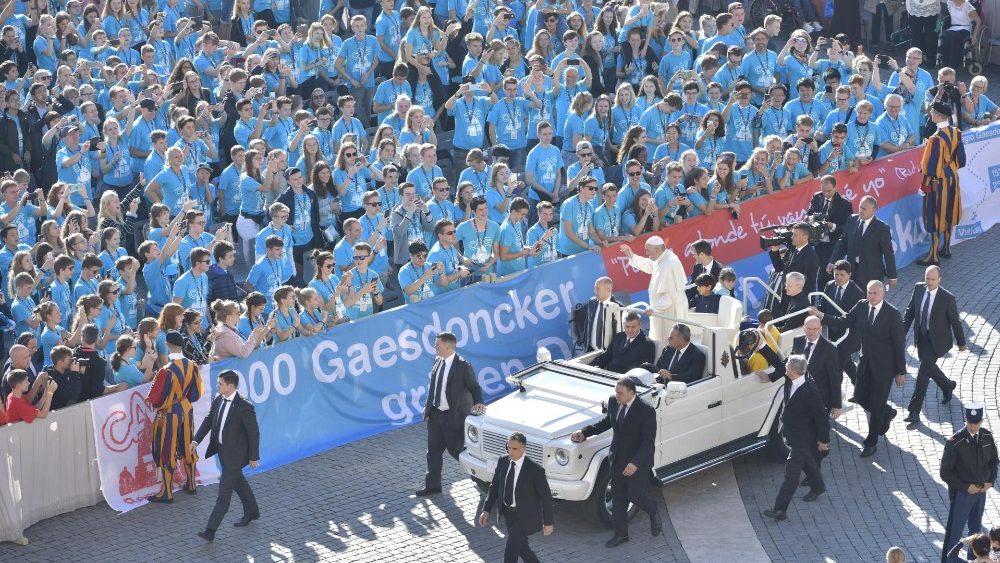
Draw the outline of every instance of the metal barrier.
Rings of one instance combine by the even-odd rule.
[[[766,335],[770,328],[781,322],[802,315],[809,315],[809,309],[804,309],[779,317],[775,318],[765,324],[762,328]],[[811,303],[813,297],[818,296],[830,303],[842,316],[847,313],[831,298],[823,292],[816,291],[808,294]],[[838,345],[849,336],[849,328],[841,338],[833,342],[836,345]]]
[[[748,286],[750,282],[754,282],[760,285],[777,300],[781,301],[781,296],[774,291],[767,283],[766,281],[758,277],[752,276],[741,278],[741,287],[743,295],[743,309],[745,313],[749,311],[748,302],[749,293],[748,290]]]

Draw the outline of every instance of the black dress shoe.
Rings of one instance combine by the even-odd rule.
[[[415,492],[417,497],[423,497],[441,493],[442,489],[439,487],[434,488],[430,487],[426,487]]]
[[[800,483],[801,486],[804,487],[811,487],[810,483],[808,478],[804,478]]]
[[[915,261],[917,265],[925,266],[929,266],[933,265],[935,266],[939,265],[939,260],[932,260],[923,258]]]
[[[905,422],[909,424],[918,424],[920,421],[919,415],[915,414],[911,414],[902,420]]]
[[[957,382],[953,381],[949,390],[944,393],[940,404],[948,404],[952,400],[954,391],[957,387]]]
[[[877,450],[877,446],[865,446],[862,451],[860,455],[861,458],[865,458],[873,456]]]
[[[947,259],[951,259],[952,255],[949,248],[949,250],[944,250],[939,252],[939,257]]]
[[[232,525],[235,527],[245,527],[249,525],[249,523],[260,518],[260,516],[259,515],[252,517],[244,516],[237,522]]]
[[[852,395],[851,397],[847,399],[847,402],[853,403],[857,403],[857,401],[856,397]]]
[[[614,536],[609,540],[605,544],[606,548],[613,548],[625,543],[629,541],[630,538],[627,536]]]
[[[650,516],[651,532],[653,537],[659,536],[662,530],[662,521],[657,511]]]
[[[761,512],[763,515],[776,521],[782,521],[787,519],[786,512],[782,510],[765,510]]]
[[[198,536],[204,539],[210,543],[214,541],[215,531],[206,529],[206,530],[197,533]]]
[[[806,502],[812,502],[816,500],[819,496],[825,492],[825,489],[821,489],[817,490],[812,490],[802,498]]]
[[[156,495],[147,498],[147,502],[160,503],[172,503],[174,498],[165,496]]]
[[[889,408],[890,413],[886,416],[881,428],[880,435],[885,435],[888,431],[891,425],[892,420],[898,415],[898,411],[892,408]]]

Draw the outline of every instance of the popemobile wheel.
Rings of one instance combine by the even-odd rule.
[[[593,514],[599,522],[609,529],[613,527],[611,508],[612,503],[611,498],[611,476],[610,469],[606,463],[599,473],[589,500],[593,508]],[[635,504],[630,502],[627,511],[626,516],[627,520],[631,520],[636,514],[638,509]]]
[[[977,75],[981,73],[984,66],[978,62],[971,62],[967,67],[968,72],[973,75]]]
[[[753,28],[763,27],[764,19],[766,15],[765,5],[765,0],[753,0],[750,5],[749,12]]]

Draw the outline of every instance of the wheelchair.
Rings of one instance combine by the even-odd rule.
[[[972,75],[981,74],[985,66],[989,64],[991,59],[992,44],[990,40],[991,32],[986,20],[981,0],[970,1],[976,9],[982,23],[978,35],[967,39],[963,46],[963,56],[962,68]],[[938,35],[938,46],[935,66],[939,68],[945,66],[944,59],[944,30],[950,26],[950,15],[946,7],[942,6],[941,12],[936,27]],[[898,29],[890,35],[889,41],[893,50],[904,49],[910,47],[909,29],[905,12]]]

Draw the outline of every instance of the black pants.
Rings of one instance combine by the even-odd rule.
[[[504,563],[516,563],[520,559],[528,563],[535,563],[540,562],[538,558],[529,546],[528,536],[525,532],[518,518],[518,512],[516,508],[504,508],[503,511],[507,529],[507,540],[504,553]]]
[[[795,492],[799,485],[799,479],[804,470],[812,490],[817,491],[824,490],[825,486],[819,466],[818,443],[797,445],[789,445],[790,451],[786,460],[784,478],[774,505],[774,511],[786,511]]]
[[[441,473],[443,465],[443,453],[447,450],[449,454],[457,460],[460,453],[464,450],[463,429],[459,424],[457,428],[449,421],[449,413],[440,411],[431,407],[426,421],[428,430],[426,459],[427,463],[427,472],[425,476],[425,488],[441,488]]]
[[[658,508],[655,502],[648,496],[648,470],[638,469],[630,478],[622,475],[623,468],[612,469],[613,473],[611,480],[612,508],[612,517],[614,529],[614,535],[618,537],[628,537],[627,507],[630,501],[635,504],[641,509],[649,514],[652,519],[658,512]]]
[[[861,405],[869,414],[869,429],[863,445],[870,447],[877,445],[879,437],[882,433],[882,428],[892,411],[888,403],[888,398],[894,379],[894,374],[874,374],[868,366],[864,370],[859,369],[858,376],[858,388],[863,388],[862,392],[856,392],[856,397]]]
[[[255,20],[263,20],[267,22],[270,29],[276,29],[277,25],[273,11],[271,9],[267,9],[259,12],[255,12]]]
[[[957,72],[964,68],[965,48],[964,50],[965,43],[971,36],[970,30],[945,30],[944,34],[943,49],[944,47],[943,59],[944,65],[953,68]]]
[[[852,356],[857,350],[857,346],[852,343],[850,338],[837,345],[838,359],[842,370],[846,374],[853,385],[857,386],[857,367],[853,360]]]
[[[911,46],[920,48],[923,54],[923,60],[926,65],[933,66],[935,65],[937,51],[938,35],[936,31],[937,16],[916,17],[911,15],[908,19],[908,23],[910,32]]]
[[[879,44],[879,38],[880,30],[884,27],[886,43],[890,41],[890,37],[893,32],[893,17],[888,11],[884,3],[878,3],[872,20],[871,29],[871,45]]]
[[[937,365],[938,358],[934,353],[927,336],[922,334],[918,338],[917,346],[920,365],[918,369],[915,389],[908,405],[908,411],[913,416],[917,416],[922,408],[930,380],[934,381],[942,392],[950,392],[953,383],[942,371]]]
[[[219,485],[218,497],[208,522],[207,529],[212,530],[217,530],[221,524],[224,516],[228,512],[234,490],[240,499],[242,504],[245,517],[256,518],[260,516],[259,508],[252,490],[243,473],[241,467],[228,467],[223,464]]]

